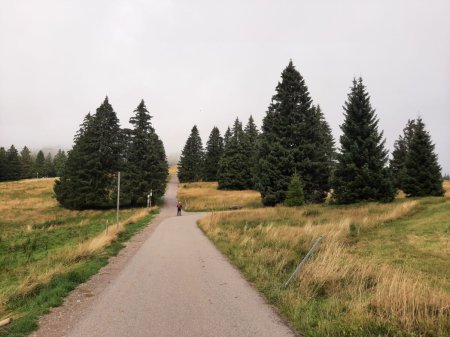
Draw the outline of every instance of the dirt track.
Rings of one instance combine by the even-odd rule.
[[[165,200],[165,205],[158,218],[145,230],[132,240],[122,253],[90,281],[76,289],[68,298],[64,306],[56,309],[42,319],[40,330],[31,336],[99,337],[190,336],[194,337],[211,336],[271,336],[296,336],[279,318],[275,312],[229,263],[196,226],[196,222],[202,214],[184,214],[180,217],[176,217],[175,199],[177,182],[174,178],[170,183]]]

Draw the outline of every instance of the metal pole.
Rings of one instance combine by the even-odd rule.
[[[152,193],[153,195],[152,191],[153,190],[150,191],[149,204],[151,208],[151,203]]]
[[[315,250],[320,242],[323,238],[323,236],[320,236],[317,240],[313,246],[310,250],[297,267],[284,285],[284,287],[287,287],[294,277],[295,277],[302,267],[306,262],[310,256]]]
[[[118,230],[119,224],[119,214],[120,196],[120,170],[118,173],[118,180],[117,197],[117,206],[116,223],[116,227]]]

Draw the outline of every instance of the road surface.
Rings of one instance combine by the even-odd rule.
[[[114,274],[103,287],[99,287],[99,279],[95,288],[100,290],[94,291],[87,305],[60,312],[56,310],[41,321],[42,328],[33,336],[100,337],[188,336],[197,337],[210,336],[233,337],[248,336],[269,337],[296,336],[255,290],[215,247],[197,227],[196,222],[203,214],[185,213],[180,217],[176,217],[176,197],[177,181],[175,176],[170,182],[165,198],[165,204],[154,229],[120,268]],[[81,295],[80,300],[72,300],[64,306],[75,306],[84,299]],[[63,321],[45,330],[45,324],[52,325],[52,314],[54,319]],[[68,324],[63,323],[66,315],[72,317]]]

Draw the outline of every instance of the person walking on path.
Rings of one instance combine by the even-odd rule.
[[[177,216],[181,216],[182,205],[181,202],[178,201],[177,206]]]

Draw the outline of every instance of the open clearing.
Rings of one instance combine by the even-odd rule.
[[[121,242],[146,225],[158,208],[153,208],[151,213],[144,208],[122,210],[120,214],[121,221],[117,229],[115,224],[116,210],[100,210],[72,211],[59,207],[53,196],[53,187],[54,179],[31,179],[14,182],[0,183],[0,320],[11,316],[14,322],[7,327],[0,329],[0,336],[10,335],[23,336],[36,328],[37,317],[48,311],[49,307],[60,305],[68,292],[97,272],[107,261],[107,257],[118,252],[121,247]],[[105,231],[107,223],[110,225],[107,234]]]
[[[286,318],[293,323],[297,330],[307,336],[450,336],[450,214],[449,182],[445,182],[446,197],[437,198],[399,199],[390,204],[368,203],[346,206],[310,205],[296,208],[276,207],[212,213],[199,221],[199,225],[203,230],[243,273],[265,296],[269,302],[277,306]],[[320,235],[325,237],[312,257],[292,284],[286,289],[283,284]]]

